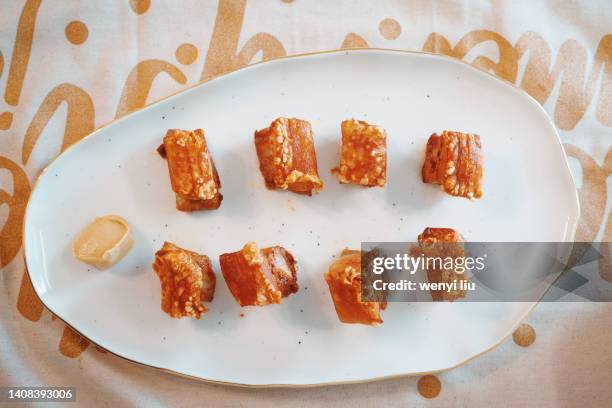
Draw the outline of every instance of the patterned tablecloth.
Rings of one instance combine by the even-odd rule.
[[[255,62],[291,54],[350,47],[377,47],[438,52],[462,59],[522,87],[546,108],[559,130],[580,190],[582,213],[577,239],[612,241],[610,185],[612,167],[612,5],[608,0],[472,1],[381,0],[375,1],[247,0],[114,0],[102,1],[0,0],[0,268],[0,385],[75,385],[78,404],[166,406],[180,402],[182,406],[240,406],[315,405],[355,406],[412,405],[425,403],[494,406],[513,404],[579,406],[612,406],[612,305],[608,303],[548,303],[538,305],[518,331],[495,350],[454,370],[423,378],[408,378],[365,384],[306,389],[244,389],[201,383],[131,364],[92,346],[44,309],[36,297],[24,269],[21,230],[25,205],[36,176],[59,152],[108,121],[196,83]],[[602,262],[600,270],[601,283],[612,282],[612,271]]]

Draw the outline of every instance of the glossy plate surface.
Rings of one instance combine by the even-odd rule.
[[[66,151],[42,173],[28,205],[25,224],[26,261],[36,293],[51,311],[97,344],[118,355],[143,364],[207,380],[253,385],[303,385],[357,381],[440,370],[455,366],[499,344],[532,308],[534,303],[390,304],[379,328],[339,323],[322,275],[335,255],[345,247],[358,248],[361,241],[413,241],[426,226],[453,227],[471,241],[572,241],[580,211],[575,188],[557,132],[541,107],[523,92],[459,61],[433,55],[379,50],[353,50],[294,57],[253,66],[182,92],[104,127]],[[313,125],[320,174],[326,185],[321,194],[311,197],[264,189],[253,144],[253,130],[267,126],[277,116],[307,118]],[[298,261],[300,290],[277,306],[241,309],[231,296],[219,270],[218,255],[237,250],[250,239],[264,246],[278,244],[293,252]],[[168,128],[201,128],[205,129],[207,140],[220,174],[224,199],[220,210],[190,214],[176,211],[165,162],[155,152]],[[171,319],[160,310],[160,284],[151,267],[153,255],[165,240],[210,256],[218,278],[215,299],[201,320]],[[427,136],[445,129],[481,134],[485,163],[484,198],[474,202],[448,196],[434,186],[421,183],[420,170]],[[386,127],[388,134],[388,181],[386,189],[366,189],[338,184],[329,170],[338,164],[341,120],[353,117]],[[96,270],[72,258],[71,242],[80,229],[97,216],[119,213],[131,224],[135,241],[132,251],[118,264],[105,272]]]

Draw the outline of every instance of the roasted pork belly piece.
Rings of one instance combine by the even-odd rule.
[[[425,158],[422,170],[423,183],[440,184],[441,189],[452,196],[459,196],[471,199],[477,199],[482,197],[481,185],[483,174],[483,162],[480,137],[474,134],[449,131],[443,131],[441,136],[435,134],[431,135],[427,143]]]
[[[464,240],[462,236],[454,230],[449,228],[426,228],[423,233],[418,236],[418,241],[421,253],[427,258],[431,259],[438,258],[442,260],[449,258],[457,259],[465,257]],[[468,278],[465,271],[459,272],[455,269],[445,269],[443,263],[429,262],[429,266],[426,270],[428,281],[432,283],[451,283],[456,282],[457,288],[451,291],[441,290],[430,290],[433,301],[453,301],[457,299],[466,297],[467,289],[461,289],[460,281],[468,282]]]
[[[356,323],[370,325],[381,325],[383,321],[379,313],[386,308],[386,301],[377,302],[369,301],[362,301],[362,294],[361,251],[344,249],[339,258],[332,263],[324,276],[329,288],[336,312],[340,321],[344,323]]]
[[[249,242],[238,252],[222,254],[219,259],[223,276],[233,296],[241,306],[262,306],[281,303],[281,299],[297,292],[299,287],[297,281],[297,266],[293,255],[282,247],[274,246],[261,249],[253,242]]]
[[[164,138],[163,143],[157,150],[161,156],[167,160],[171,184],[176,196],[176,208],[181,211],[192,211],[217,209],[221,205],[222,197],[220,190],[221,186],[219,176],[207,146],[204,133],[200,128],[193,131],[170,129]]]
[[[163,246],[155,255],[155,260],[152,266],[160,280],[162,296],[161,309],[173,318],[192,317],[199,319],[203,313],[207,313],[207,309],[201,302],[212,302],[215,290],[216,278],[210,260],[207,256],[183,249],[169,242],[165,242]]]
[[[333,170],[341,183],[351,183],[369,187],[379,186],[383,187],[386,182],[386,165],[387,159],[386,130],[379,126],[371,125],[366,122],[352,119],[341,122],[342,141],[340,165]]]
[[[323,188],[323,183],[319,177],[312,129],[309,122],[294,118],[278,118],[271,123],[269,127],[255,132],[254,140],[261,171],[268,189],[283,189],[311,196],[313,191],[318,192]]]

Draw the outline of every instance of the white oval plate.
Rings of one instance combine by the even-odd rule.
[[[558,135],[544,110],[527,94],[461,62],[435,55],[377,50],[354,50],[306,55],[255,65],[182,92],[104,127],[66,151],[44,171],[31,196],[25,219],[25,258],[36,293],[52,312],[102,348],[135,362],[206,380],[247,385],[305,385],[361,381],[451,368],[495,346],[510,333],[532,307],[534,303],[390,304],[379,328],[339,323],[322,275],[335,254],[346,247],[358,248],[361,241],[412,241],[427,226],[454,227],[470,241],[572,241],[579,213],[576,191]],[[305,118],[313,124],[320,174],[326,185],[321,194],[309,197],[264,188],[253,143],[253,130],[267,126],[277,116]],[[240,308],[231,296],[219,270],[218,255],[239,249],[250,239],[263,246],[279,244],[293,252],[299,262],[299,292],[277,305],[261,308]],[[155,152],[168,128],[190,129],[203,127],[222,180],[224,200],[220,210],[190,214],[176,211],[165,162]],[[164,240],[211,256],[218,280],[214,302],[201,320],[171,319],[160,310],[160,284],[150,265]],[[446,129],[480,133],[485,161],[484,198],[475,202],[443,194],[437,187],[421,183],[420,168],[428,135]],[[388,183],[385,189],[340,185],[328,171],[338,163],[340,120],[353,117],[386,127],[388,134]],[[72,238],[96,216],[119,213],[131,223],[136,245],[126,257],[110,270],[98,271],[74,259],[70,252]]]

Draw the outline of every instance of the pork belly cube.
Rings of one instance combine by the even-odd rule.
[[[282,247],[274,246],[261,249],[253,242],[249,242],[238,252],[222,254],[219,259],[223,276],[233,296],[241,306],[262,306],[280,303],[282,299],[298,291],[299,287],[297,281],[297,266],[293,255]]]
[[[480,137],[474,134],[449,131],[443,131],[441,136],[434,134],[430,136],[426,148],[425,159],[422,170],[423,183],[440,184],[441,189],[452,196],[459,196],[471,199],[477,199],[482,197],[481,184],[483,176],[483,162]]]
[[[379,186],[384,188],[386,181],[386,165],[387,159],[386,130],[379,126],[371,125],[366,122],[352,119],[341,122],[342,141],[340,166],[336,169],[338,180],[342,183],[351,183],[369,187]]]
[[[318,192],[323,188],[323,183],[319,177],[312,129],[309,122],[294,118],[278,118],[271,123],[269,127],[255,132],[254,138],[261,171],[268,189],[283,189],[311,196],[313,191]]]
[[[356,323],[368,325],[378,325],[384,323],[379,313],[386,308],[386,301],[379,302],[367,301],[362,301],[362,285],[361,262],[362,253],[359,251],[344,249],[340,257],[331,264],[324,276],[329,288],[336,312],[340,321],[344,323]]]
[[[203,131],[199,129],[192,131],[170,129],[164,138],[163,143],[158,149],[159,154],[167,160],[172,188],[176,196],[176,208],[181,211],[192,211],[217,209],[221,205],[222,197],[220,190],[221,185],[217,170],[208,149]]]
[[[162,294],[161,309],[173,318],[192,317],[199,319],[203,313],[207,313],[207,309],[201,302],[212,302],[214,295],[216,280],[209,258],[205,255],[183,249],[169,242],[165,242],[163,246],[155,255],[155,260],[152,266],[160,280]]]
[[[426,258],[440,258],[443,260],[449,257],[455,259],[464,257],[465,253],[462,236],[454,230],[449,228],[426,228],[423,233],[418,236],[418,241],[421,252]],[[449,283],[456,282],[457,289],[449,291],[443,290],[430,290],[433,301],[453,301],[457,299],[466,297],[467,289],[460,289],[460,281],[469,282],[465,272],[457,272],[456,270],[443,268],[443,265],[431,261],[429,266],[426,270],[428,281],[432,283]],[[468,286],[464,284],[464,288]]]

